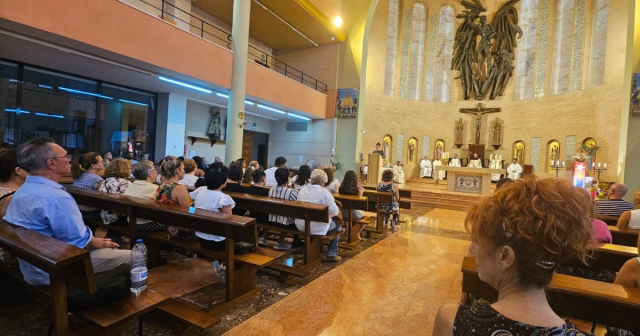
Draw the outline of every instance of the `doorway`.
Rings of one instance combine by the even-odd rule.
[[[244,158],[247,163],[251,161],[256,161],[263,167],[267,168],[268,158],[268,154],[269,134],[251,131],[244,130],[243,139],[242,154],[242,158]]]

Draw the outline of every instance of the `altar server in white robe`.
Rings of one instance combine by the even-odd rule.
[[[480,159],[478,158],[478,154],[476,153],[473,154],[473,159],[471,159],[467,167],[470,168],[482,168],[482,163]]]
[[[430,161],[428,160],[428,156],[424,156],[423,160],[420,163],[420,178],[424,178],[431,177],[432,173],[432,165]]]
[[[508,166],[507,170],[508,178],[515,180],[521,177],[521,175],[523,171],[523,169],[519,163],[518,163],[516,158],[512,159],[512,163]]]
[[[405,183],[405,177],[402,166],[400,162],[401,161],[397,161],[396,165],[393,166],[394,180],[394,181],[398,183],[403,184]]]
[[[449,166],[454,167],[461,167],[461,161],[458,157],[458,154],[455,154],[453,159],[450,160],[449,165]]]
[[[489,168],[494,169],[500,169],[502,168],[501,159],[500,161],[498,155],[491,154],[490,157],[490,161]],[[501,174],[491,174],[491,181],[493,182],[497,182],[500,178]]]
[[[442,166],[442,160],[441,162],[440,158],[435,158],[437,159],[432,162],[433,170],[433,178],[436,178],[436,167],[441,166]],[[437,178],[442,181],[445,177],[446,172],[443,170],[439,170],[437,174],[438,174]]]

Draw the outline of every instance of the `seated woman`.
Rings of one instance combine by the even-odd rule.
[[[341,212],[336,203],[334,198],[331,194],[325,187],[327,180],[327,174],[322,170],[316,169],[311,173],[310,184],[301,189],[298,194],[298,201],[328,205],[329,217],[326,222],[319,222],[311,221],[310,230],[312,235],[325,235],[330,231],[341,228],[332,218],[338,215]],[[339,244],[339,236],[330,241],[327,252],[326,261],[340,261],[342,257],[338,256]],[[295,225],[300,232],[305,232],[305,220],[296,218]]]
[[[391,169],[385,169],[382,174],[381,181],[377,186],[377,191],[382,192],[391,192],[392,198],[392,203],[380,203],[380,208],[381,212],[385,215],[384,223],[384,227],[387,228],[389,227],[388,221],[391,219],[390,229],[395,230],[401,229],[399,224],[398,226],[399,208],[399,192],[397,186],[394,184],[393,179],[394,175]]]
[[[134,164],[132,168],[132,173],[136,180],[130,184],[124,193],[124,195],[146,199],[155,200],[158,189],[158,185],[153,183],[156,179],[158,174],[151,161],[145,161]],[[164,231],[164,226],[162,224],[141,218],[137,218],[137,229],[141,231],[151,232],[152,231]]]
[[[547,302],[545,288],[550,282],[557,265],[571,259],[587,261],[592,237],[592,225],[593,207],[589,195],[565,180],[528,178],[519,180],[500,189],[491,196],[484,197],[469,210],[465,223],[472,240],[469,250],[475,256],[479,278],[499,291],[498,301],[490,305],[468,306],[448,303],[439,309],[435,321],[433,335],[592,335],[577,330],[575,326],[556,315]]]
[[[296,201],[298,198],[298,190],[287,187],[290,182],[288,169],[284,168],[279,168],[275,171],[274,176],[277,182],[277,186],[272,187],[269,191],[268,196],[272,198],[285,200]],[[288,229],[291,229],[291,225],[295,225],[294,218],[278,215],[269,214],[269,222],[274,225],[281,226]],[[291,245],[285,242],[286,232],[282,232],[279,237],[278,242],[275,244],[274,249],[281,250],[287,250],[291,249]],[[259,245],[264,246],[267,244],[266,237],[268,230],[264,229],[261,233],[259,241]]]
[[[185,169],[185,175],[178,183],[188,188],[194,188],[196,183],[199,179],[198,172],[201,171],[197,166],[195,161],[192,159],[187,159],[183,161]]]
[[[325,168],[323,169],[327,176],[328,181],[325,186],[325,190],[326,189],[332,194],[337,193],[340,186],[340,181],[334,177],[335,172],[335,168]]]
[[[246,188],[241,185],[243,176],[243,173],[241,165],[237,163],[232,163],[228,168],[228,175],[226,185],[223,189],[223,191],[235,192],[244,193],[246,192]]]
[[[4,149],[0,151],[0,218],[4,217],[8,206],[15,192],[25,181],[27,174],[23,169],[18,166],[17,159],[16,149]]]
[[[98,172],[104,170],[104,161],[98,153],[92,152],[88,152],[75,159],[71,164],[71,172],[74,179],[73,186],[75,187],[95,190],[99,190],[104,181],[102,177],[98,175]],[[101,212],[99,209],[82,205],[78,205],[84,220],[101,219]]]
[[[640,188],[635,191],[632,199],[634,206],[635,210],[627,211],[623,212],[618,220],[617,227],[622,230],[631,229],[640,229]]]
[[[299,191],[301,189],[308,184],[309,184],[309,180],[311,175],[311,171],[310,166],[306,165],[301,165],[298,171],[298,174],[291,179],[290,183],[292,183],[294,189]]]
[[[100,186],[99,190],[105,192],[112,194],[123,194],[127,189],[131,182],[128,179],[131,174],[131,170],[129,165],[129,161],[123,158],[118,158],[111,161],[105,168],[105,182]],[[102,210],[101,215],[104,225],[127,225],[127,216]]]
[[[353,195],[357,196],[362,197],[364,192],[364,188],[359,183],[355,171],[350,170],[345,173],[343,181],[339,189],[339,193],[343,195]],[[343,208],[343,217],[346,221],[353,216],[353,219],[360,219],[364,217],[362,210],[353,210],[351,214],[345,213]],[[363,223],[357,231],[358,239],[362,241],[361,233],[367,225]]]
[[[192,158],[196,164],[196,166],[198,169],[197,173],[196,171],[196,176],[199,177],[204,177],[204,169],[206,169],[206,162],[205,158],[199,156],[195,156]]]

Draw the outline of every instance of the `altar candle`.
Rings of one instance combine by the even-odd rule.
[[[559,161],[557,159],[556,163],[556,166],[559,166]]]
[[[601,166],[601,162],[598,162],[598,168],[602,167]]]
[[[562,165],[564,168],[565,165],[565,161],[562,161]]]
[[[595,162],[592,162],[592,168],[595,168]]]
[[[608,168],[607,167],[607,163],[604,163],[604,169]]]

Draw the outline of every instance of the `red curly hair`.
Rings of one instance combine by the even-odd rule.
[[[591,253],[590,243],[593,238],[593,207],[590,197],[584,190],[574,187],[569,181],[557,179],[547,179],[539,180],[533,177],[518,180],[505,186],[490,196],[483,198],[471,207],[465,220],[466,229],[483,248],[492,249],[507,245],[514,249],[520,285],[542,287],[547,286],[551,279],[555,268],[558,264],[571,259],[578,259],[586,263]]]

